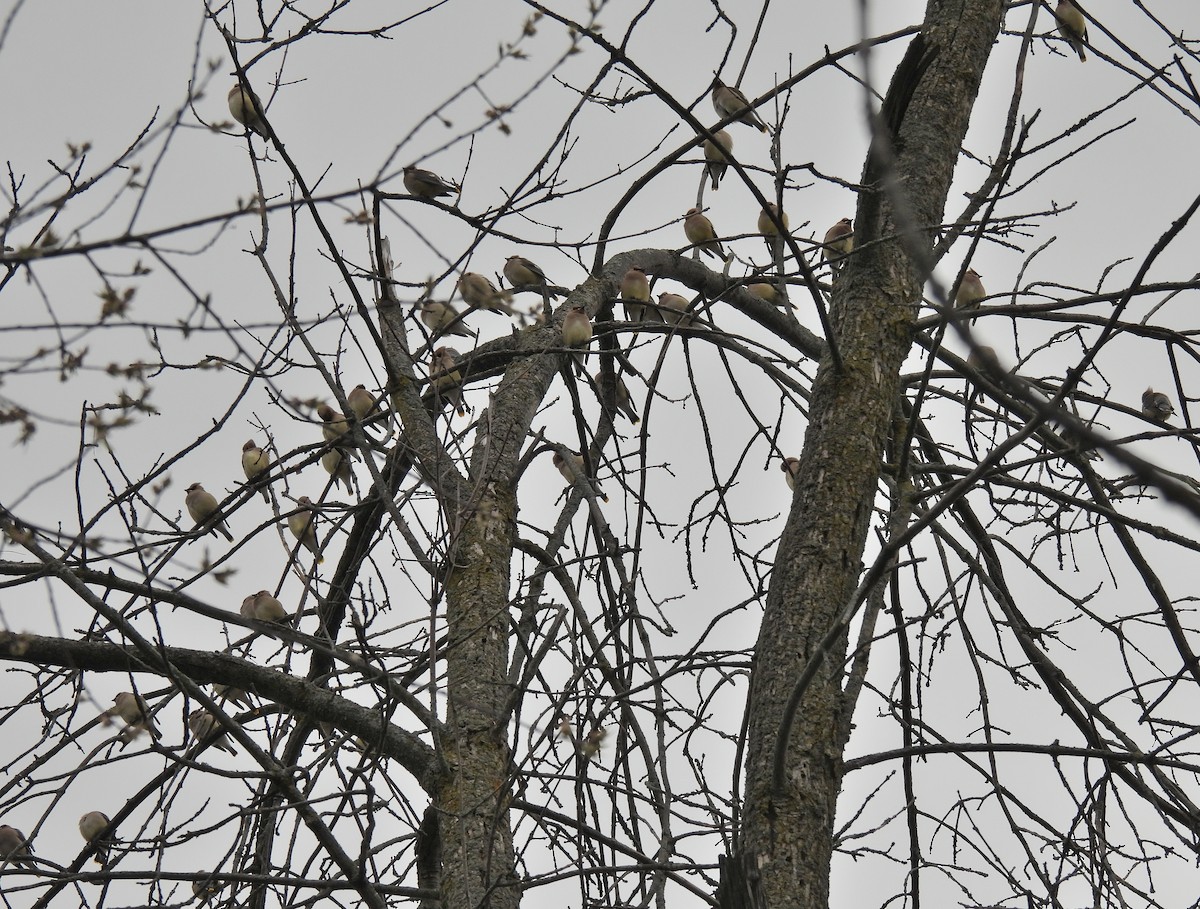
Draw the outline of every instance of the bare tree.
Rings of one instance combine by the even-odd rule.
[[[1084,4],[947,0],[847,4],[844,10],[696,8],[659,0],[641,8],[445,3],[398,17],[390,5],[356,0],[301,14],[294,4],[205,4],[183,100],[112,143],[77,141],[39,173],[10,162],[0,264],[6,347],[0,412],[12,435],[0,504],[6,779],[0,785],[0,893],[7,906],[112,905],[517,907],[522,901],[577,906],[825,907],[836,901],[983,906],[1192,905],[1200,815],[1193,702],[1200,681],[1188,570],[1200,546],[1189,389],[1199,356],[1186,308],[1200,288],[1187,238],[1197,205],[1177,163],[1198,121],[1194,12],[1084,9]],[[1146,209],[1119,210],[1119,167],[1098,176],[1093,151],[1116,162],[1128,142],[1143,152]],[[18,3],[0,32],[0,61],[23,58],[14,38],[36,13]],[[1088,168],[1100,199],[1072,200]],[[838,50],[819,30],[852,35]]]

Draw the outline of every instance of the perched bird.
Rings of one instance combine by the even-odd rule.
[[[459,192],[461,188],[455,183],[444,179],[431,171],[407,165],[403,170],[403,184],[410,194],[425,199],[432,199],[443,196],[449,196]]]
[[[693,207],[686,213],[683,224],[686,236],[689,242],[706,254],[721,260],[726,259],[726,253],[717,237],[714,227],[710,219],[697,208]]]
[[[160,735],[146,704],[140,696],[132,692],[120,692],[114,698],[114,706],[105,711],[105,717],[117,716],[127,724],[127,732],[130,738],[135,738],[144,730],[149,732],[152,738],[158,739]]]
[[[186,489],[185,502],[187,509],[197,528],[212,524],[205,531],[211,533],[220,532],[229,542],[233,542],[233,537],[226,522],[220,515],[218,503],[215,497],[206,491],[200,483],[194,483]]]
[[[1086,62],[1087,58],[1084,48],[1088,38],[1086,21],[1082,13],[1071,0],[1059,0],[1054,12],[1058,22],[1057,28],[1061,36],[1072,48],[1077,54],[1081,62]]]
[[[344,455],[348,455],[352,458],[361,459],[361,454],[352,446],[352,440],[349,436],[350,430],[350,425],[344,414],[334,409],[328,404],[322,403],[317,407],[317,415],[322,421],[322,434],[325,441],[337,445]]]
[[[216,895],[221,891],[222,885],[218,882],[208,879],[203,880],[194,880],[191,885],[194,896],[198,898],[202,907]]]
[[[688,310],[690,303],[688,299],[682,295],[663,291],[658,298],[658,311],[661,318],[666,324],[687,327],[691,327],[695,321],[693,316]]]
[[[1148,418],[1163,422],[1175,413],[1173,406],[1169,399],[1164,393],[1158,392],[1148,387],[1142,396],[1142,414]]]
[[[287,518],[289,531],[302,545],[315,555],[318,564],[323,563],[324,558],[320,551],[315,530],[315,517],[311,500],[306,496],[302,496],[297,500],[299,508]]]
[[[774,241],[780,234],[772,215],[776,216],[786,232],[789,227],[789,220],[787,214],[779,209],[776,203],[768,202],[766,207],[759,214],[757,222],[758,232],[767,239],[768,246],[774,247]]]
[[[605,502],[609,501],[608,497],[596,483],[590,481],[587,475],[584,460],[581,454],[571,452],[570,460],[565,459],[561,453],[556,450],[553,455],[553,461],[554,465],[567,482],[573,486],[577,477],[594,490],[594,494]]]
[[[230,112],[234,119],[238,122],[265,139],[269,139],[269,133],[265,123],[262,118],[263,107],[259,99],[252,89],[245,87],[239,82],[232,86],[227,97],[227,101]]]
[[[648,277],[641,266],[632,266],[623,276],[620,286],[620,298],[624,301],[624,306],[628,322],[641,322],[648,318],[653,321],[663,321],[653,308],[643,305],[651,300]]]
[[[799,470],[800,464],[799,458],[791,457],[787,457],[782,460],[780,468],[785,474],[785,479],[790,490],[794,491]]]
[[[750,108],[750,104],[744,93],[737,88],[726,85],[718,78],[714,78],[712,85],[712,100],[715,110],[722,119],[742,112],[737,121],[755,127],[765,134],[768,130],[766,125],[754,110]]]
[[[257,445],[252,438],[243,445],[241,460],[243,471],[249,483],[255,483],[269,471],[269,459],[265,451]],[[269,493],[264,485],[260,490],[265,502],[270,502]]]
[[[712,189],[716,191],[728,168],[728,155],[732,152],[733,140],[725,129],[720,129],[713,132],[714,139],[704,139],[703,150],[706,161],[705,174],[710,178]]]
[[[467,329],[461,320],[460,315],[449,303],[428,300],[421,303],[421,320],[434,335],[446,334],[470,338],[474,337],[474,333]]]
[[[453,348],[442,346],[433,351],[430,367],[431,385],[437,394],[453,405],[459,417],[466,414],[462,399],[462,377],[458,365],[461,359],[461,354]]]
[[[579,747],[580,753],[583,759],[587,761],[596,757],[600,751],[603,742],[607,736],[607,730],[600,726],[595,726],[584,738]]]
[[[968,268],[963,277],[954,298],[954,308],[964,310],[977,308],[979,303],[988,295],[980,279],[980,275],[972,268]]]
[[[0,826],[0,857],[15,864],[36,869],[37,865],[32,857],[33,851],[31,845],[27,842],[23,833],[14,827],[5,824]]]
[[[245,618],[264,622],[287,623],[291,618],[279,600],[266,590],[261,590],[244,598],[239,613]]]
[[[599,391],[599,400],[607,412],[613,412],[613,408],[622,413],[634,424],[640,423],[640,419],[636,410],[632,405],[629,390],[621,377],[614,372],[610,374],[602,370],[592,377]]]
[[[247,692],[243,689],[214,682],[212,686],[214,697],[248,708],[252,708],[253,704]]]
[[[351,490],[353,476],[349,459],[344,457],[339,449],[335,448],[324,453],[321,458],[322,467],[333,477],[334,485],[341,484],[349,494]]]
[[[503,269],[503,274],[506,280],[515,288],[524,287],[536,287],[547,289],[549,282],[542,269],[532,261],[519,255],[514,255],[507,259]],[[550,291],[551,296],[561,296],[560,292]]]
[[[838,269],[845,265],[844,257],[849,256],[854,247],[852,218],[843,218],[831,227],[825,234],[822,252],[824,260],[832,263],[831,268]]]
[[[347,405],[361,423],[379,412],[378,405],[375,395],[368,391],[362,383],[352,389],[347,396]]]
[[[79,830],[85,841],[96,844],[95,861],[103,867],[108,865],[109,851],[113,844],[113,835],[109,828],[111,822],[107,815],[99,811],[91,811],[81,816],[78,823]]]
[[[746,289],[755,296],[769,303],[777,303],[779,299],[779,294],[777,289],[774,284],[766,282],[757,282],[746,285]]]
[[[211,738],[211,745],[232,754],[237,753],[217,719],[203,708],[198,708],[189,714],[188,721],[189,728],[198,741],[203,742]]]
[[[977,369],[983,369],[993,367],[998,365],[998,357],[994,348],[986,345],[979,345],[978,348],[972,350],[969,354],[967,360],[967,365]]]
[[[517,314],[510,304],[512,297],[511,291],[497,289],[491,280],[484,275],[472,272],[465,272],[457,283],[463,300],[468,306],[486,311],[500,311],[510,316]]]
[[[593,335],[592,324],[584,306],[580,304],[574,304],[568,309],[562,324],[562,337],[564,346],[581,349],[574,355],[578,370],[582,372],[586,354],[583,349],[587,347]]]

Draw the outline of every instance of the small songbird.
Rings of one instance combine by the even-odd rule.
[[[31,869],[36,869],[37,865],[32,856],[33,852],[32,848],[21,831],[9,825],[0,825],[0,858]]]
[[[785,479],[790,490],[794,491],[799,470],[800,464],[799,458],[791,457],[787,457],[782,460],[780,468],[785,474]]]
[[[517,313],[510,304],[512,297],[511,291],[497,289],[491,280],[484,275],[472,272],[465,272],[457,283],[462,298],[470,307],[487,311],[500,311],[511,316]]]
[[[243,706],[249,709],[253,707],[253,702],[246,691],[236,687],[213,682],[213,696],[237,705]]]
[[[212,737],[211,746],[236,755],[236,751],[229,741],[225,732],[216,718],[202,708],[198,708],[189,714],[188,721],[189,728],[198,741],[204,741]]]
[[[369,392],[363,384],[358,384],[347,395],[347,405],[361,423],[379,412],[376,396]]]
[[[737,88],[726,85],[718,78],[714,78],[712,85],[712,100],[715,110],[721,118],[729,117],[741,112],[741,116],[735,122],[741,122],[754,127],[765,133],[769,130],[766,125],[754,110],[750,108],[750,104],[744,93]]]
[[[586,761],[588,761],[596,757],[600,752],[603,742],[607,736],[607,730],[600,726],[595,726],[584,738],[579,747],[581,757]]]
[[[964,274],[954,299],[954,308],[964,310],[977,308],[979,303],[988,295],[980,279],[982,277],[972,268],[968,268]]]
[[[786,232],[789,227],[789,218],[785,212],[780,211],[776,203],[768,202],[766,208],[761,211],[758,217],[757,224],[759,233],[766,238],[768,245],[773,248],[775,238],[779,237],[779,231],[771,215],[775,214]]]
[[[688,310],[690,303],[688,299],[682,295],[668,292],[661,292],[658,298],[658,311],[661,318],[666,324],[687,327],[691,327],[695,321],[693,316]]]
[[[1142,396],[1142,414],[1148,418],[1163,422],[1175,413],[1172,403],[1164,393],[1158,392],[1149,386]]]
[[[968,366],[978,369],[992,368],[998,365],[998,357],[994,348],[987,345],[980,345],[970,352],[966,361]]]
[[[230,112],[234,119],[238,122],[265,139],[269,139],[269,133],[261,116],[263,109],[261,102],[253,90],[243,86],[239,83],[235,83],[231,88],[227,97],[227,101]]]
[[[240,608],[240,614],[245,618],[264,622],[287,623],[291,618],[281,603],[269,591],[261,590],[250,595],[244,599]]]
[[[431,171],[407,165],[403,170],[403,184],[410,194],[425,199],[432,199],[443,196],[449,196],[459,192],[461,188],[455,183],[444,179]]]
[[[333,477],[334,486],[341,484],[349,494],[351,490],[353,477],[349,459],[344,457],[339,449],[334,448],[324,453],[321,458],[322,467]]]
[[[553,455],[553,464],[568,483],[573,486],[577,476],[594,490],[594,494],[605,502],[609,501],[608,497],[599,486],[587,477],[584,460],[581,454],[572,452],[570,460],[565,459],[560,452],[556,450]]]
[[[624,303],[627,320],[633,322],[641,322],[648,318],[653,321],[662,321],[653,307],[647,307],[643,305],[651,300],[648,277],[641,266],[633,266],[625,273],[620,284],[620,296]]]
[[[208,879],[203,880],[193,880],[191,886],[194,896],[199,899],[199,905],[204,906],[215,896],[220,892],[222,886],[219,882]]]
[[[446,334],[470,338],[474,337],[474,333],[467,329],[461,320],[460,315],[451,304],[428,300],[421,303],[421,320],[434,335]]]
[[[105,711],[105,717],[117,716],[127,724],[128,738],[136,738],[143,730],[149,732],[152,738],[159,738],[160,734],[145,702],[140,696],[132,692],[120,692],[114,698],[114,706]]]
[[[461,416],[466,415],[462,399],[462,377],[458,365],[462,355],[453,348],[442,346],[433,351],[430,367],[431,385],[437,394],[454,406],[457,414]]]
[[[746,288],[751,294],[769,303],[777,303],[779,299],[779,294],[775,285],[767,282],[756,282],[747,285]]]
[[[1087,58],[1084,48],[1088,38],[1086,21],[1082,13],[1071,0],[1059,0],[1055,11],[1055,15],[1058,21],[1057,29],[1062,37],[1072,48],[1077,54],[1081,62],[1086,62]]]
[[[543,271],[537,264],[526,258],[515,254],[507,259],[503,269],[503,274],[506,280],[514,287],[534,287],[547,288],[549,283]],[[562,293],[555,291],[550,291],[552,296],[558,296]]]
[[[689,242],[706,254],[721,260],[726,258],[725,250],[718,239],[713,225],[710,219],[697,208],[693,207],[687,211],[683,223],[686,236]]]
[[[107,867],[110,850],[113,844],[113,835],[109,828],[111,822],[107,815],[99,811],[91,811],[81,816],[78,823],[79,830],[85,841],[96,844],[95,861],[103,867]]]
[[[728,168],[728,156],[732,151],[734,142],[726,130],[721,129],[713,132],[714,141],[710,139],[705,139],[703,145],[704,156],[706,160],[705,173],[710,178],[712,189],[716,191]]]
[[[299,508],[287,518],[289,530],[302,545],[315,555],[318,564],[323,563],[324,558],[320,551],[315,529],[315,516],[311,500],[306,496],[301,496],[297,500]]]
[[[843,218],[831,227],[825,234],[822,252],[824,260],[831,263],[831,268],[838,270],[845,265],[845,257],[850,255],[854,248],[853,227],[852,218]]]
[[[599,399],[602,405],[607,411],[612,412],[611,401],[617,411],[621,412],[634,424],[640,423],[640,419],[636,410],[632,405],[629,390],[621,377],[615,373],[607,373],[602,370],[593,376],[599,395]]]
[[[584,306],[580,304],[574,304],[568,309],[562,324],[562,336],[564,347],[581,349],[574,356],[577,368],[582,372],[586,357],[584,350],[592,339],[593,333],[592,324]]]
[[[210,523],[205,532],[210,533],[220,532],[229,542],[233,542],[233,537],[226,522],[220,515],[218,503],[215,497],[206,491],[200,483],[194,483],[185,490],[186,494],[185,503],[187,509],[197,528],[201,528]]]
[[[243,444],[241,460],[243,471],[249,483],[255,483],[269,471],[270,463],[266,452],[252,439]],[[264,485],[261,489],[261,494],[266,502],[270,502],[269,493]]]

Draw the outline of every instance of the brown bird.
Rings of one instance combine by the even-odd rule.
[[[746,289],[755,296],[769,303],[777,303],[779,298],[778,291],[774,284],[763,282],[757,282],[746,285]]]
[[[687,211],[683,222],[686,237],[690,243],[706,254],[723,261],[726,257],[726,253],[717,237],[714,227],[710,219],[697,208],[693,207]]]
[[[1086,62],[1087,58],[1084,48],[1088,38],[1086,21],[1082,13],[1071,0],[1059,0],[1054,12],[1058,22],[1057,28],[1061,36],[1072,48],[1077,54],[1081,62]]]
[[[519,255],[514,255],[507,259],[503,269],[503,274],[506,280],[514,287],[546,287],[549,283],[542,269],[532,261]]]
[[[37,865],[32,856],[33,852],[32,847],[27,841],[23,833],[16,828],[5,824],[0,826],[0,858],[31,869],[36,869]]]
[[[800,464],[799,458],[791,457],[787,457],[782,460],[780,468],[785,474],[785,479],[790,490],[794,491],[799,470]]]
[[[410,194],[425,199],[432,199],[443,196],[449,196],[461,191],[460,187],[455,183],[444,179],[431,171],[407,165],[403,170],[403,184]]]
[[[322,467],[333,477],[334,486],[341,484],[348,494],[352,489],[353,476],[349,459],[344,457],[339,449],[335,448],[324,453],[321,458]]]
[[[133,692],[120,692],[114,698],[114,706],[105,711],[105,717],[117,716],[127,724],[126,732],[129,739],[135,738],[144,730],[149,732],[152,738],[159,738],[160,734],[144,700]]]
[[[776,215],[786,232],[789,227],[789,220],[786,212],[781,212],[776,203],[768,202],[766,208],[760,212],[757,222],[758,232],[767,239],[768,246],[774,247],[774,240],[781,235],[771,215]]]
[[[318,564],[323,563],[324,558],[320,551],[315,530],[315,516],[311,500],[306,495],[298,498],[298,509],[290,515],[287,520],[289,530],[302,545],[315,555]]]
[[[693,315],[688,310],[690,303],[687,298],[679,294],[664,292],[659,294],[658,303],[659,314],[666,324],[687,327],[692,327],[695,320]]]
[[[207,878],[203,880],[193,880],[191,886],[194,896],[198,898],[200,906],[204,906],[215,896],[219,893],[222,888],[221,883],[211,880],[211,878]]]
[[[852,218],[843,218],[831,227],[825,234],[822,252],[824,260],[831,263],[831,268],[838,270],[845,265],[845,257],[850,255],[854,247]]]
[[[705,138],[703,145],[703,150],[706,161],[705,174],[710,178],[712,189],[716,191],[727,170],[729,165],[727,156],[732,152],[733,140],[725,129],[713,131],[714,140]]]
[[[232,686],[216,683],[212,685],[214,697],[227,701],[236,705],[244,706],[249,709],[253,707],[253,703],[248,694],[245,690]]]
[[[718,78],[714,78],[712,85],[712,100],[715,110],[722,119],[741,113],[736,122],[741,122],[757,128],[765,134],[768,130],[766,125],[754,110],[750,108],[750,104],[744,93],[737,88],[726,85]]]
[[[262,448],[258,447],[255,441],[252,439],[243,444],[241,460],[244,473],[248,481],[253,484],[268,473],[270,465],[268,456]],[[269,493],[264,485],[260,490],[265,502],[270,502]]]
[[[457,283],[462,298],[470,307],[487,311],[501,311],[510,316],[517,314],[510,304],[512,297],[511,291],[497,289],[491,280],[484,275],[472,272],[465,272]]]
[[[261,590],[250,595],[244,599],[240,608],[240,614],[245,618],[265,622],[286,623],[292,618],[286,611],[281,602],[266,590]]]
[[[322,403],[317,407],[317,415],[322,421],[322,434],[325,441],[336,445],[343,453],[351,458],[361,460],[361,455],[354,446],[350,432],[350,425],[344,414],[334,409],[328,404]]]
[[[662,321],[656,310],[643,305],[651,300],[648,277],[641,266],[632,266],[623,276],[620,286],[620,297],[624,302],[624,307],[628,321],[639,322],[649,319],[653,321]]]
[[[236,751],[229,741],[225,732],[217,719],[203,708],[198,708],[190,713],[188,719],[188,727],[199,742],[203,742],[211,739],[210,745],[235,755]]]
[[[78,823],[79,830],[86,842],[96,844],[95,861],[103,867],[107,867],[110,850],[113,844],[113,835],[109,828],[111,822],[107,815],[99,811],[91,811],[81,816]]]
[[[361,423],[380,412],[375,395],[368,391],[362,383],[352,389],[347,396],[347,405]]]
[[[226,522],[220,515],[218,503],[215,497],[206,491],[200,483],[194,483],[185,490],[186,494],[185,503],[190,516],[198,529],[204,528],[207,533],[220,532],[229,542],[233,542],[233,537]]]
[[[979,303],[988,295],[980,279],[980,275],[972,268],[968,268],[964,274],[954,298],[954,309],[967,310],[978,308]]]
[[[599,399],[605,410],[611,413],[613,409],[609,402],[613,402],[616,410],[622,413],[634,424],[640,423],[640,419],[636,410],[632,405],[629,390],[621,377],[615,373],[607,373],[602,370],[593,376],[599,395]]]
[[[580,304],[574,304],[568,309],[562,324],[562,337],[564,346],[581,349],[574,356],[577,368],[582,372],[586,357],[585,349],[593,336],[592,324],[584,306]]]
[[[460,315],[449,303],[428,300],[421,303],[421,320],[434,335],[446,334],[470,338],[474,337],[474,333],[467,329],[461,320]]]
[[[456,413],[460,416],[466,415],[462,399],[462,377],[458,366],[462,355],[455,349],[443,346],[436,349],[433,353],[429,369],[430,373],[431,385],[437,394],[455,407]]]
[[[263,110],[262,104],[253,90],[243,86],[239,83],[235,83],[231,88],[227,96],[227,101],[230,112],[234,119],[238,122],[265,139],[269,139],[269,133],[261,115]]]
[[[590,485],[596,495],[605,502],[609,501],[608,497],[597,484],[591,481],[587,476],[584,460],[581,454],[571,452],[570,460],[565,459],[560,452],[556,450],[553,455],[553,464],[572,487],[577,477],[586,485]]]
[[[1164,393],[1158,392],[1148,387],[1142,396],[1142,414],[1148,418],[1163,422],[1175,413],[1172,403]]]
[[[972,350],[969,354],[967,360],[967,365],[977,369],[981,369],[990,368],[998,365],[998,357],[994,348],[986,345],[979,345],[977,349]]]

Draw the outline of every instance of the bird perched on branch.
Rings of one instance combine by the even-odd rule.
[[[28,868],[34,869],[38,866],[32,856],[33,852],[32,847],[21,831],[14,827],[6,824],[0,826],[0,858]]]
[[[231,114],[236,121],[265,139],[269,139],[269,133],[262,117],[263,107],[257,95],[249,88],[244,86],[239,82],[232,86],[227,96],[227,102]]]
[[[347,395],[347,404],[351,412],[353,412],[360,423],[379,413],[378,402],[375,395],[366,389],[365,385],[358,383]]]
[[[713,139],[705,139],[703,145],[704,156],[706,160],[705,173],[710,178],[712,189],[716,191],[728,168],[729,164],[727,156],[732,153],[733,141],[727,131],[722,128],[713,132]]]
[[[569,308],[563,321],[561,330],[564,346],[578,349],[574,356],[577,369],[582,373],[586,357],[585,350],[593,336],[593,330],[591,321],[584,306],[580,304],[574,304]]]
[[[1172,403],[1164,393],[1158,392],[1148,387],[1142,396],[1142,414],[1151,419],[1164,422],[1175,413]]]
[[[242,449],[241,462],[247,481],[253,484],[257,483],[269,470],[270,465],[268,456],[262,448],[258,447],[255,441],[251,439],[244,444]],[[260,490],[265,502],[270,502],[269,493],[264,485]]]
[[[757,221],[758,231],[763,237],[774,258],[782,254],[783,244],[782,235],[776,225],[776,219],[782,226],[785,234],[789,228],[789,220],[787,214],[779,208],[775,202],[768,202],[766,207],[760,211]]]
[[[107,815],[99,811],[91,811],[80,817],[78,824],[79,830],[86,842],[96,844],[95,861],[103,867],[108,866],[109,852],[113,844],[113,834],[109,829],[111,822]]]
[[[194,483],[186,489],[185,505],[197,528],[209,533],[219,532],[231,543],[234,539],[225,520],[221,516],[216,498],[206,491],[200,483]]]
[[[645,306],[651,299],[648,277],[641,266],[631,266],[622,278],[619,291],[628,321],[639,322],[648,319],[661,322],[661,318],[653,308]]]
[[[315,516],[310,497],[302,496],[297,499],[298,509],[290,515],[287,520],[289,530],[297,540],[315,556],[318,564],[323,563],[324,559],[320,549],[315,531]]]
[[[464,325],[458,312],[451,304],[430,300],[420,303],[421,311],[420,318],[433,335],[445,334],[469,338],[473,338],[475,334]]]
[[[695,321],[694,317],[688,310],[690,302],[687,298],[679,294],[667,292],[661,292],[658,299],[658,311],[661,318],[666,324],[684,327],[692,327]]]
[[[454,195],[462,190],[457,183],[443,179],[434,172],[409,165],[403,168],[403,184],[410,194],[425,199],[434,199],[439,197]]]
[[[528,287],[536,287],[555,297],[562,296],[562,292],[550,289],[548,280],[543,271],[537,264],[526,258],[515,254],[507,259],[503,269],[504,278],[515,288]]]
[[[972,268],[968,268],[964,274],[954,298],[954,308],[960,310],[969,310],[977,308],[982,300],[986,298],[987,293],[980,279],[982,277]]]
[[[351,490],[353,477],[349,459],[344,457],[339,449],[335,448],[324,453],[321,458],[322,467],[333,477],[334,486],[341,484],[348,494]]]
[[[831,263],[831,268],[838,270],[845,265],[845,259],[853,250],[854,246],[852,218],[843,218],[831,227],[825,234],[822,252],[824,260]]]
[[[742,91],[737,88],[726,85],[716,76],[712,84],[712,100],[715,110],[722,119],[741,113],[736,122],[741,122],[754,127],[764,133],[768,131],[766,124],[750,106],[748,99]]]
[[[1054,12],[1058,22],[1057,28],[1061,36],[1072,48],[1077,54],[1081,62],[1086,62],[1087,58],[1084,48],[1088,38],[1086,20],[1082,13],[1071,0],[1059,0]]]
[[[565,458],[557,449],[553,455],[553,463],[560,473],[569,484],[574,485],[577,476],[586,485],[593,489],[595,495],[605,502],[609,501],[608,497],[597,484],[591,481],[587,475],[583,455],[570,451],[570,459]]]
[[[512,297],[511,291],[497,289],[491,280],[484,275],[472,272],[466,272],[461,277],[458,284],[461,297],[470,307],[488,311],[500,311],[510,316],[517,314],[510,304]]]
[[[794,457],[787,457],[782,460],[780,468],[785,474],[785,479],[790,490],[794,491],[800,467],[800,460]]]
[[[188,719],[189,728],[198,741],[205,741],[211,737],[211,745],[232,754],[237,753],[217,719],[203,708],[198,708],[190,713]]]
[[[126,741],[137,737],[143,731],[148,731],[152,738],[158,739],[160,735],[144,700],[133,692],[120,692],[114,698],[114,706],[105,711],[105,717],[110,718],[115,715],[127,724],[126,735]]]
[[[636,410],[632,405],[629,390],[621,377],[615,373],[607,373],[602,370],[593,376],[598,391],[601,404],[611,413],[614,409],[622,413],[634,424],[640,423],[640,419]]]
[[[683,224],[685,235],[689,242],[702,252],[712,257],[722,260],[726,259],[726,253],[721,243],[717,238],[717,234],[711,220],[697,208],[693,207],[686,212]]]
[[[264,622],[287,623],[291,618],[279,600],[266,590],[261,590],[250,595],[244,599],[240,608],[240,613],[244,618]]]
[[[431,384],[436,393],[451,404],[459,416],[466,415],[462,397],[462,376],[458,366],[462,355],[453,348],[443,346],[436,349],[433,353],[430,365],[430,374]]]

